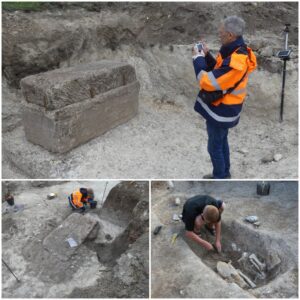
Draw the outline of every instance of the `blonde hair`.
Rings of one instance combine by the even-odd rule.
[[[215,223],[218,222],[219,218],[220,218],[220,214],[218,208],[212,205],[208,205],[206,206],[205,207],[203,213],[204,218],[209,222],[211,223]]]

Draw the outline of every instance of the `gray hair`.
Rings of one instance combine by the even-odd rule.
[[[230,16],[223,20],[224,27],[226,31],[231,33],[235,35],[236,36],[242,36],[244,32],[245,28],[245,21],[241,18],[237,16]]]

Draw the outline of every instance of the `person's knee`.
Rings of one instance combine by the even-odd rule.
[[[208,145],[208,153],[213,157],[217,157],[222,156],[223,158],[223,148],[222,144],[210,144],[212,145]]]
[[[213,137],[208,140],[208,150],[211,151],[217,151],[222,149],[223,147],[223,143],[222,139],[220,139],[217,137]]]
[[[207,149],[210,155],[214,154],[215,150],[216,152],[217,144],[211,140],[208,142],[208,144]]]

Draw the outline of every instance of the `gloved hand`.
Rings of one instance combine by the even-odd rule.
[[[205,54],[202,48],[199,52],[199,50],[197,44],[195,44],[192,50],[193,57],[191,58],[196,59],[198,57],[205,57]]]

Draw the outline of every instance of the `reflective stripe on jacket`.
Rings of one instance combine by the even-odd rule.
[[[222,98],[210,104],[205,104],[198,95],[195,105],[195,110],[201,114],[205,119],[219,126],[229,128],[238,124],[243,102],[246,96],[246,89],[248,81],[248,74],[252,72],[256,67],[256,58],[252,50],[245,45],[242,36],[235,41],[228,45],[221,47],[220,52],[217,56],[216,60],[210,55],[194,59],[194,67],[196,74],[197,80],[199,84],[200,90],[211,91],[222,90],[224,92],[235,85],[243,76],[247,70],[247,73],[245,77],[233,91]]]

